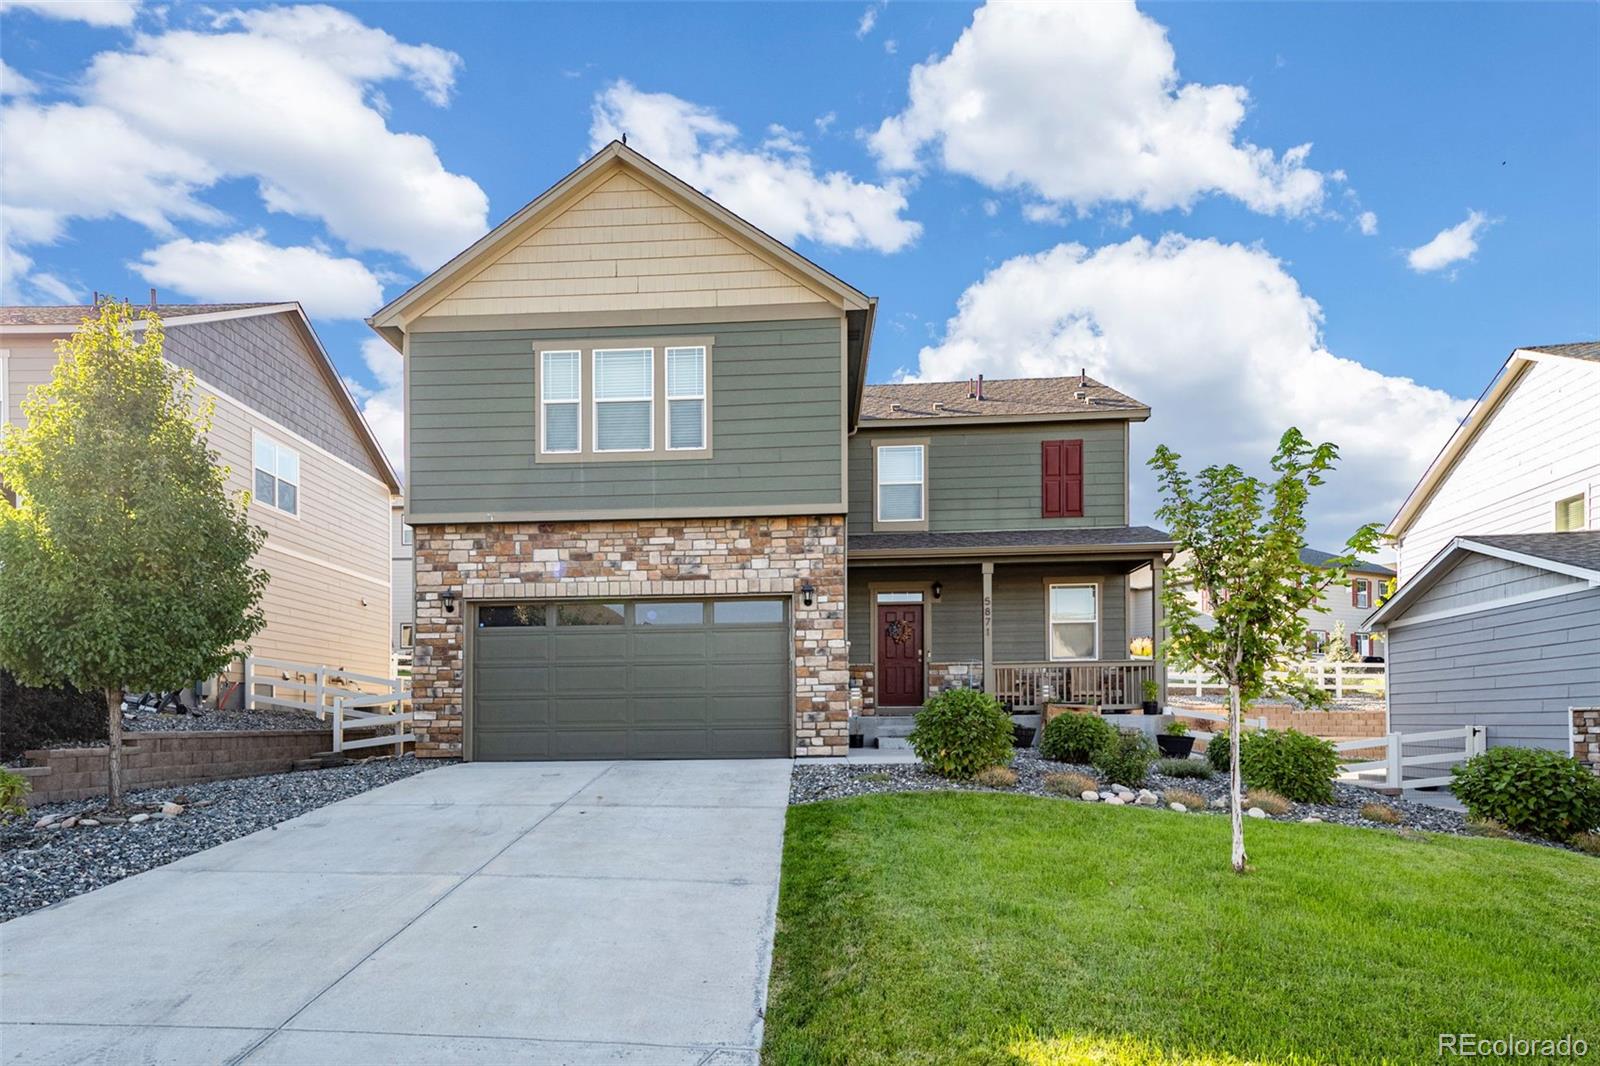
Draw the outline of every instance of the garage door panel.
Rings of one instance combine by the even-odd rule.
[[[490,759],[778,757],[790,754],[791,634],[789,624],[768,624],[773,604],[739,604],[719,612],[716,601],[640,601],[622,606],[578,603],[549,608],[533,600],[496,611],[493,624],[471,630],[473,670],[470,722],[474,758]],[[509,625],[506,621],[531,617],[552,622],[545,626]]]

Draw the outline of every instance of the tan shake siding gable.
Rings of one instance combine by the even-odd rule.
[[[794,630],[794,751],[799,756],[843,755],[848,747],[849,670],[845,636],[844,516],[423,525],[416,527],[417,625],[413,683],[417,753],[423,757],[459,756],[466,751],[465,739],[467,604],[482,601],[573,598],[637,599],[641,598],[767,596],[790,596]],[[805,606],[800,590],[807,581],[814,587],[813,606]],[[454,612],[444,610],[442,593],[448,589],[457,597]]]

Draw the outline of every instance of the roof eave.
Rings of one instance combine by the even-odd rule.
[[[954,425],[1011,424],[1094,421],[1118,421],[1141,422],[1148,420],[1151,414],[1150,407],[1141,407],[1099,411],[1048,413],[1034,413],[1019,415],[943,415],[902,418],[872,418],[863,416],[859,420],[858,428],[912,428]]]
[[[1415,599],[1430,589],[1440,574],[1447,570],[1450,563],[1465,554],[1476,553],[1588,581],[1592,586],[1600,587],[1600,571],[1509,549],[1475,540],[1469,536],[1455,537],[1430,559],[1420,571],[1397,590],[1392,596],[1366,619],[1368,626],[1382,626],[1404,612]]]
[[[895,548],[846,548],[847,561],[896,559],[1019,556],[1070,556],[1136,557],[1163,554],[1174,550],[1173,541],[1158,542],[1077,545],[967,546]]]

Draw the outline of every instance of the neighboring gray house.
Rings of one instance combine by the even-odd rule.
[[[1428,732],[1467,724],[1487,726],[1489,745],[1539,747],[1572,753],[1578,732],[1578,711],[1600,707],[1600,531],[1457,537],[1405,583],[1369,620],[1388,632],[1390,731],[1404,733]],[[1586,739],[1577,741],[1586,753],[1595,751]]]

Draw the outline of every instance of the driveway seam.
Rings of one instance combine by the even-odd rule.
[[[553,807],[524,831],[434,899],[332,981],[326,985],[268,1033],[229,1060],[227,1066],[234,1066],[241,1063],[275,1035],[289,1026],[292,1022],[357,969],[457,890],[490,863],[535,830],[581,792],[591,786],[611,771],[617,764],[613,762],[607,764],[596,774],[577,788],[569,797]]]

